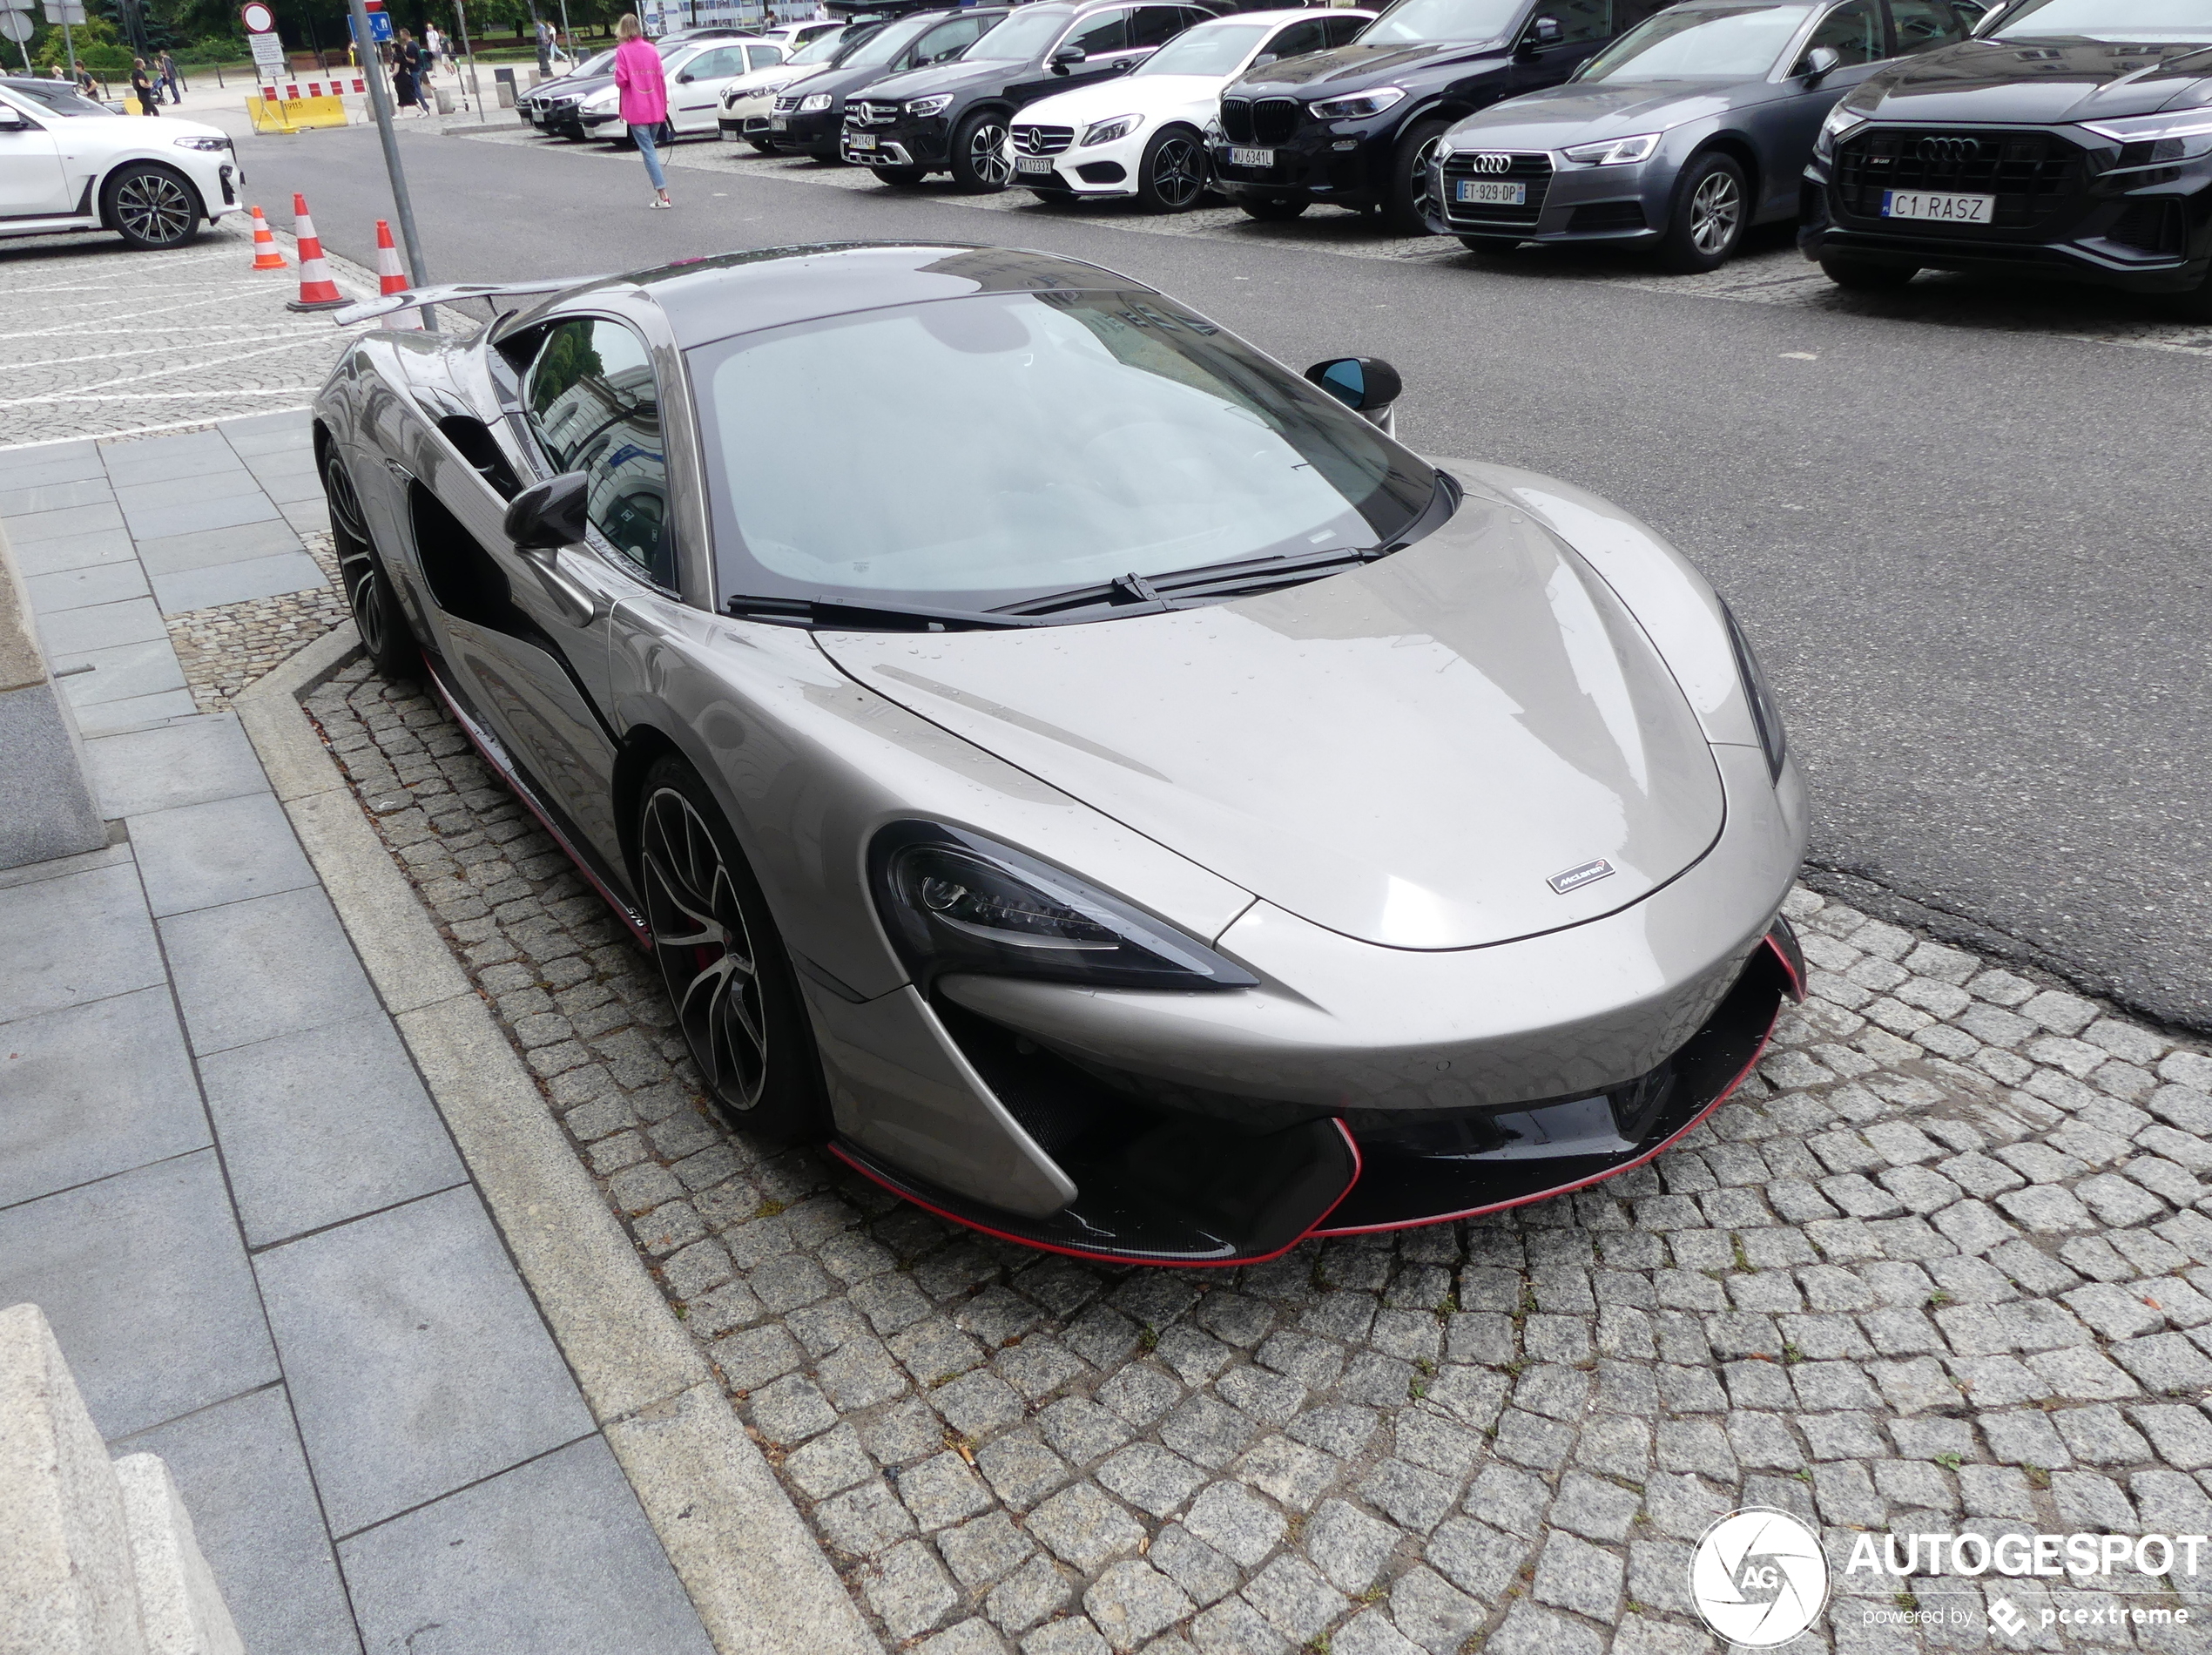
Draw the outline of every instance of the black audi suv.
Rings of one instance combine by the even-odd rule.
[[[788,84],[778,95],[763,137],[773,152],[806,154],[823,160],[840,159],[840,137],[848,96],[890,75],[958,60],[1008,15],[1008,8],[972,6],[958,10],[935,10],[910,14],[889,24],[826,66]]]
[[[1901,63],[1871,78],[1831,111],[1805,175],[1799,245],[1839,286],[1871,288],[1903,285],[1920,268],[2034,272],[2141,292],[2177,294],[2191,315],[2212,321],[2212,2],[2166,0],[2013,0],[1982,22],[1973,40]]]
[[[1347,46],[1266,66],[1225,89],[1211,151],[1217,187],[1257,219],[1293,218],[1316,201],[1383,213],[1408,234],[1425,232],[1421,206],[1432,152],[1448,126],[1504,97],[1560,83],[1616,35],[1662,9],[1662,0],[1397,0]]]
[[[1003,190],[1011,177],[1008,122],[1012,113],[1037,98],[1125,72],[1186,28],[1217,15],[1213,7],[1192,3],[1132,3],[1125,0],[1035,0],[974,44],[958,61],[892,75],[848,98],[842,142],[845,159],[868,164],[885,182],[911,187],[934,172],[949,172],[957,188],[974,194]]]

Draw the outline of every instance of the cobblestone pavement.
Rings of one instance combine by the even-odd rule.
[[[172,642],[198,711],[221,712],[240,691],[348,618],[330,535],[327,531],[300,536],[305,549],[328,577],[329,585],[164,617]]]
[[[1449,237],[1398,237],[1361,215],[1325,207],[1284,223],[1261,224],[1233,207],[1207,208],[1174,216],[1149,215],[1117,202],[1076,209],[1039,203],[1024,189],[988,196],[961,196],[938,178],[920,191],[951,205],[1023,218],[1065,218],[1072,210],[1139,233],[1188,235],[1406,262],[1462,264],[1534,280],[1577,280],[1693,296],[1793,307],[1986,331],[2035,333],[2109,345],[2212,355],[2212,326],[2170,321],[2154,302],[2091,288],[2047,287],[1929,274],[1902,293],[1858,295],[1841,291],[1775,231],[1761,231],[1756,251],[1705,275],[1669,276],[1648,261],[1552,250],[1527,250],[1509,260],[1474,259]],[[826,187],[887,193],[865,168],[823,166],[804,158],[760,157],[742,143],[687,141],[663,152],[666,164],[693,173],[765,177]],[[507,125],[448,126],[449,134],[475,141],[559,150],[585,159],[602,158],[634,168],[634,159],[602,145],[570,146],[526,132],[510,119]],[[1010,226],[977,232],[978,240],[1020,241],[1022,233]]]
[[[306,407],[341,353],[347,336],[323,314],[294,314],[283,307],[298,292],[296,271],[253,273],[250,224],[233,215],[182,249],[166,253],[133,252],[114,235],[93,234],[12,241],[0,255],[0,448],[56,440],[183,429],[238,415]],[[374,278],[334,259],[333,277],[350,296],[374,294]]]
[[[1850,1655],[1941,1647],[2205,1650],[2202,1629],[2173,1624],[2043,1630],[2040,1611],[2110,1603],[2043,1581],[1898,1580],[1841,1572],[1854,1530],[2203,1534],[2212,1528],[2212,1060],[2075,996],[1800,891],[1791,901],[1813,968],[1812,996],[1739,1096],[1659,1162],[1589,1192],[1486,1220],[1305,1246],[1268,1265],[1222,1273],[1103,1267],[1025,1252],[952,1228],[805,1152],[765,1154],[704,1113],[651,968],[420,685],[381,683],[356,664],[308,701],[363,804],[543,1083],[547,1098],[889,1645],[938,1655],[1684,1655],[1716,1649],[1686,1598],[1689,1547],[1718,1513],[1762,1503],[1824,1523],[1838,1574],[1828,1623],[1805,1645]],[[2127,1576],[2130,1607],[2212,1617],[2212,1593]],[[1933,1632],[1875,1618],[1912,1605],[1960,1614]],[[2001,1597],[2026,1618],[2010,1636],[1988,1619]]]

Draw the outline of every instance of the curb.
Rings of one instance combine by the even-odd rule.
[[[342,625],[243,691],[232,704],[327,892],[404,1041],[600,1427],[720,1655],[881,1655],[846,1590],[548,1110],[536,1084],[360,808],[300,701],[351,659],[361,647],[351,626]]]

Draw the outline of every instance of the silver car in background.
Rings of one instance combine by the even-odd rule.
[[[1588,62],[1570,82],[1502,101],[1452,126],[1438,146],[1424,216],[1433,231],[1458,236],[1471,252],[1507,253],[1527,240],[1656,249],[1666,267],[1684,274],[1714,269],[1734,254],[1751,226],[1797,217],[1803,172],[1829,109],[1885,60],[1964,41],[1986,8],[1970,0],[1689,0],[1650,17]]]
[[[735,253],[566,287],[446,290],[358,307],[346,318],[474,293],[503,314],[474,337],[372,330],[354,341],[314,405],[314,441],[348,594],[378,669],[426,679],[658,963],[704,1087],[736,1122],[772,1139],[820,1141],[856,1172],[956,1220],[1035,1246],[1096,1257],[1215,1266],[1273,1257],[1307,1236],[1432,1222],[1575,1188],[1646,1161],[1716,1106],[1755,1061],[1803,966],[1780,910],[1805,844],[1806,800],[1774,706],[1735,618],[1684,559],[1629,516],[1569,484],[1481,462],[1424,460],[1383,429],[1398,377],[1384,362],[1345,357],[1297,375],[1144,283],[1062,257],[990,247],[861,244]],[[868,410],[867,465],[853,469],[853,408]]]

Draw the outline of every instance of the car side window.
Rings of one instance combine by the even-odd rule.
[[[1189,26],[1190,15],[1185,8],[1171,5],[1152,5],[1137,8],[1131,15],[1130,47],[1152,48],[1164,44]]]
[[[772,45],[757,45],[745,48],[749,69],[756,71],[775,66],[782,62],[784,55],[781,48]]]
[[[1890,0],[1891,20],[1895,31],[1897,56],[1910,55],[1961,42],[1969,37],[1973,18],[1949,0]]]
[[[691,72],[695,82],[728,78],[745,72],[743,49],[731,46],[705,53],[691,65]]]
[[[1837,51],[1844,66],[1877,62],[1885,56],[1882,22],[1873,0],[1845,0],[1820,21],[1806,46],[1807,54],[1815,48],[1825,46]]]
[[[655,377],[644,341],[624,325],[601,318],[578,318],[556,324],[548,334],[530,367],[523,393],[532,430],[558,472],[582,471],[590,478],[587,513],[600,535],[647,578],[671,590],[678,584],[667,507],[666,467]]]
[[[1324,19],[1325,47],[1333,47],[1350,43],[1372,19],[1364,17],[1332,17]]]
[[[948,61],[954,58],[979,38],[986,27],[985,19],[962,17],[929,30],[916,44],[913,59],[916,65]]]
[[[1609,40],[1615,32],[1612,21],[1614,0],[1546,0],[1536,14],[1555,19],[1563,30],[1561,44],[1594,44]]]
[[[1328,44],[1327,25],[1330,20],[1321,17],[1293,22],[1279,30],[1268,43],[1255,64],[1291,57],[1322,50]]]
[[[1089,57],[1125,50],[1128,44],[1128,13],[1121,10],[1115,10],[1082,22],[1062,42],[1062,48],[1075,47],[1081,48]]]

